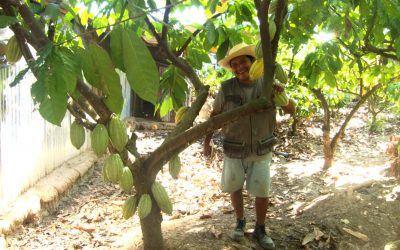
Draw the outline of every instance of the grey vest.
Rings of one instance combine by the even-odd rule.
[[[276,111],[275,107],[264,111],[258,112],[242,117],[235,121],[224,126],[222,130],[224,137],[223,146],[224,152],[228,157],[242,159],[255,155],[260,156],[272,151],[273,146],[276,142],[276,139],[273,133],[275,129],[276,121]],[[257,81],[254,85],[251,100],[247,100],[242,86],[236,78],[231,79],[223,82],[221,86],[224,96],[223,112],[233,109],[260,97],[262,93],[262,81]]]

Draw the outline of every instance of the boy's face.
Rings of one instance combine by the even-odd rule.
[[[251,83],[252,81],[250,80],[249,71],[252,64],[252,62],[250,58],[247,56],[243,55],[234,58],[230,61],[230,65],[234,74],[238,78],[240,82],[245,83]]]

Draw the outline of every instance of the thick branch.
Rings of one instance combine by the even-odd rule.
[[[27,25],[35,38],[38,44],[38,47],[42,48],[42,47],[46,46],[49,42],[46,35],[45,34],[36,20],[33,14],[27,6],[22,2],[18,0],[14,2],[15,6]]]
[[[363,46],[362,50],[366,52],[371,52],[382,56],[393,60],[400,61],[396,54],[392,54],[386,52],[388,51],[393,51],[389,48],[390,49],[381,49],[371,45],[368,43],[367,43]]]
[[[99,122],[102,123],[106,123],[106,121],[108,121],[112,114],[106,106],[100,97],[97,96],[82,80],[78,80],[77,83],[76,87],[79,92],[84,96],[95,110],[96,112],[100,117]]]
[[[162,40],[166,40],[167,39],[168,27],[169,21],[169,17],[170,11],[172,7],[171,2],[170,0],[166,0],[166,5],[163,20],[163,24],[161,38]]]
[[[164,165],[171,155],[177,154],[186,148],[190,144],[210,133],[215,130],[221,127],[225,124],[253,112],[264,109],[273,108],[267,105],[267,101],[263,98],[264,99],[258,99],[240,107],[235,109],[212,117],[206,122],[196,126],[176,136],[158,148],[144,161],[144,165],[150,169],[151,169],[151,177],[155,177],[161,167]]]

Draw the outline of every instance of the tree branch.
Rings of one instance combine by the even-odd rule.
[[[177,56],[179,56],[183,53],[190,43],[194,37],[195,37],[204,29],[196,29],[192,34],[185,42],[180,49],[176,52]],[[215,14],[204,23],[203,26],[209,21],[209,20],[214,19],[222,15],[224,13],[218,13],[216,14]]]
[[[144,161],[144,165],[151,169],[150,178],[155,178],[156,174],[172,155],[176,155],[183,150],[190,144],[224,125],[229,122],[240,118],[241,117],[257,111],[267,109],[272,107],[268,105],[266,98],[258,99],[235,109],[212,117],[207,121],[188,130],[175,136],[151,153],[151,155]]]
[[[166,4],[165,9],[163,20],[163,25],[162,29],[161,40],[165,40],[167,39],[168,29],[169,19],[170,11],[172,7],[171,2],[170,0],[166,0]]]

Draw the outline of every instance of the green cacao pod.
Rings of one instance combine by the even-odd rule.
[[[178,124],[182,119],[184,115],[189,108],[190,107],[184,106],[181,107],[181,109],[180,107],[176,113],[175,118],[175,124]]]
[[[118,184],[121,178],[124,166],[119,154],[112,154],[105,160],[104,164],[104,168],[106,179],[115,184]]]
[[[97,124],[96,126],[91,133],[91,145],[93,150],[98,157],[102,156],[105,152],[106,152],[109,140],[109,137],[106,126],[102,124]]]
[[[274,20],[270,20],[269,23],[269,34],[271,42],[273,40],[276,33],[277,28],[275,23]]]
[[[274,96],[273,100],[276,106],[281,106],[279,107],[287,106],[289,103],[289,99],[284,91],[280,92],[274,92]]]
[[[151,189],[155,200],[157,204],[161,210],[162,211],[167,214],[172,214],[172,208],[173,210],[172,204],[169,198],[168,194],[165,189],[160,183],[156,182],[155,181],[152,185]]]
[[[180,158],[178,155],[174,155],[169,162],[169,172],[172,177],[172,178],[176,179],[178,177],[181,167],[181,163]]]
[[[123,150],[128,140],[128,137],[125,125],[124,125],[123,121],[116,117],[114,117],[110,120],[109,125],[109,135],[113,146],[120,152]]]
[[[18,44],[17,38],[14,36],[12,36],[9,40],[7,44],[6,54],[5,52],[6,59],[10,64],[14,64],[20,60],[22,56],[22,53]]]
[[[132,197],[128,197],[125,201],[122,208],[123,217],[124,219],[128,219],[132,217],[135,213],[137,208],[137,197],[135,196],[130,196]]]
[[[149,194],[142,194],[139,201],[138,208],[138,214],[140,219],[142,219],[146,217],[151,211],[152,205],[151,198]]]
[[[75,148],[80,149],[83,144],[84,144],[85,140],[85,131],[84,127],[75,120],[71,125],[70,130],[70,139],[72,144]]]
[[[288,81],[288,77],[286,73],[280,64],[277,63],[276,65],[275,72],[275,78],[281,82],[282,83],[286,84]]]
[[[129,167],[124,167],[123,170],[120,181],[120,186],[122,190],[128,193],[131,191],[134,184],[134,181],[132,173]]]
[[[250,79],[253,80],[257,79],[263,76],[264,72],[263,73],[264,68],[263,59],[261,58],[262,59],[257,59],[251,66],[250,70],[249,71]]]

